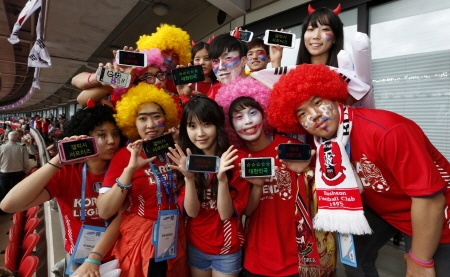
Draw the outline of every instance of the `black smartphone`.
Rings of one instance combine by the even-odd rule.
[[[219,171],[220,165],[220,157],[216,156],[204,155],[199,155],[193,154],[187,156],[186,164],[186,168],[188,171],[195,172],[216,173]]]
[[[278,45],[282,47],[290,48],[294,48],[295,44],[295,40],[296,38],[295,34],[287,32],[276,31],[270,30],[266,30],[264,38],[264,43],[267,45]]]
[[[132,51],[118,50],[116,53],[116,63],[120,65],[132,66],[141,67],[146,67],[148,62],[147,57],[145,53],[136,52]]]
[[[292,161],[302,161],[309,160],[311,157],[311,146],[308,144],[294,144],[287,143],[283,144],[279,144],[278,147],[278,158],[283,160]]]
[[[146,153],[147,158],[150,158],[154,156],[165,156],[165,154],[169,152],[168,148],[170,147],[175,148],[175,144],[171,133],[169,133],[150,140],[144,142],[143,144],[143,148],[145,155]]]
[[[203,70],[201,65],[197,65],[195,66],[183,67],[177,68],[172,70],[172,78],[175,85],[182,85],[190,83],[194,83],[204,81],[205,77],[204,76]]]
[[[96,138],[90,137],[78,140],[60,140],[57,142],[58,146],[58,150],[60,157],[61,163],[72,162],[77,161],[83,159],[96,156],[98,155],[98,151],[95,139]]]
[[[245,158],[241,159],[241,178],[264,177],[270,177],[275,176],[274,158],[270,157],[264,157],[260,158]]]

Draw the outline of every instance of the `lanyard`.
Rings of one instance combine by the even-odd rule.
[[[87,169],[87,165],[86,161],[83,165],[82,170],[82,181],[81,200],[81,209],[80,213],[81,221],[83,224],[85,220],[85,207],[86,191]],[[106,226],[108,224],[106,220],[105,223]],[[107,170],[105,170],[104,173],[105,175]]]
[[[161,183],[163,187],[169,204],[169,206],[172,201],[172,195],[171,191],[173,191],[175,187],[173,171],[168,168],[166,172],[167,172],[167,174],[168,182],[166,182],[164,178],[162,173],[158,170],[157,169],[156,165],[151,162],[149,164],[153,174],[155,176],[155,180],[157,185],[157,202],[160,207],[162,203]],[[174,203],[175,205],[177,200],[176,197],[177,197],[175,193],[174,194]],[[166,164],[168,164],[168,159],[166,155],[165,161],[166,159]]]

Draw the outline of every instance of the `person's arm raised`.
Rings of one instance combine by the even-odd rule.
[[[116,214],[125,201],[129,190],[132,186],[132,180],[133,176],[137,170],[157,158],[153,157],[149,159],[145,159],[140,156],[140,154],[142,151],[142,143],[145,141],[141,139],[127,145],[127,149],[129,150],[131,154],[130,159],[128,165],[124,168],[122,173],[116,180],[116,182],[106,193],[100,194],[97,200],[97,206],[100,218],[107,219]]]

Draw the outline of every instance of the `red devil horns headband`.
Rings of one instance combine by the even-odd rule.
[[[339,14],[341,11],[341,4],[339,4],[333,11],[334,14],[339,15]],[[315,10],[311,5],[310,3],[308,6],[308,13],[309,15],[313,13]]]
[[[212,40],[214,40],[215,36],[214,33],[211,37],[211,39],[210,37],[206,43],[208,44],[211,44]],[[191,42],[191,46],[195,46],[197,44],[193,39]]]

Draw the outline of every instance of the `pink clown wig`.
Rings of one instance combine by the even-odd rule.
[[[232,124],[229,120],[229,109],[232,102],[236,99],[243,96],[252,98],[259,103],[264,110],[266,110],[268,106],[268,102],[270,93],[270,89],[251,77],[245,78],[238,78],[232,82],[228,84],[223,85],[219,90],[216,96],[215,101],[223,108],[226,118],[226,127],[229,134],[229,138],[231,143],[237,145],[243,144],[232,127]],[[266,131],[270,131],[273,129],[266,121],[265,128]]]

